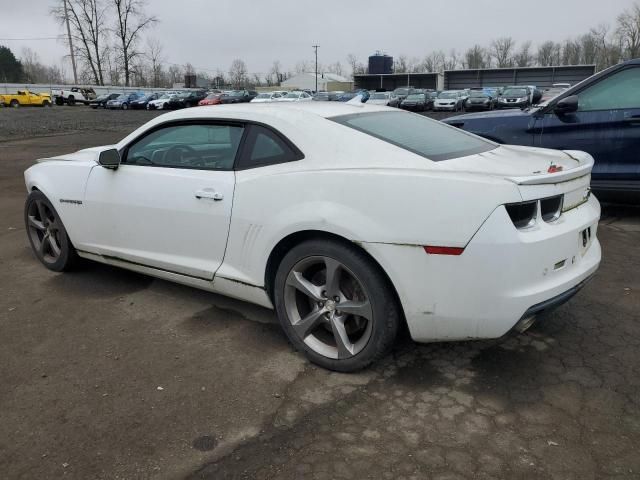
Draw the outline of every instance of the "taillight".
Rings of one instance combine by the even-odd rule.
[[[545,222],[552,222],[561,217],[563,205],[564,195],[559,195],[537,200],[504,205],[514,225],[518,229],[525,229],[534,225],[538,216],[538,209],[540,212],[540,218]]]
[[[551,222],[557,220],[560,216],[562,212],[563,202],[564,195],[559,195],[557,196],[551,197],[540,200],[540,205],[541,215],[542,219],[546,222]]]
[[[537,210],[538,200],[511,204],[504,205],[512,221],[516,228],[521,229],[529,227],[535,224],[535,220],[537,215]]]

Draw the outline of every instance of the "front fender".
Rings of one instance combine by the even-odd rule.
[[[42,192],[50,201],[59,215],[71,240],[74,245],[81,226],[86,219],[83,215],[83,204],[86,184],[90,171],[96,164],[92,162],[46,161],[32,166],[25,171],[25,183],[29,193],[35,189]]]

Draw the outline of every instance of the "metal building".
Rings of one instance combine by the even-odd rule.
[[[526,85],[531,85],[542,88],[550,87],[555,83],[568,83],[573,85],[589,77],[595,73],[595,65],[577,65],[572,66],[526,67],[480,69],[460,70],[448,70],[444,72],[444,88],[448,90],[489,86]]]
[[[389,91],[397,88],[410,86],[416,88],[432,89],[435,90],[442,89],[442,79],[443,77],[441,73],[395,73],[391,74],[358,74],[354,75],[354,88],[360,88],[370,90],[376,90],[381,89]]]

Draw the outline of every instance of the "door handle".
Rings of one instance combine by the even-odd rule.
[[[195,193],[195,197],[198,199],[212,199],[215,201],[219,201],[223,200],[224,197],[222,193],[214,191],[215,190],[209,189],[200,189],[202,190],[197,190]]]

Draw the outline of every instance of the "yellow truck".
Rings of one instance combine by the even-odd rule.
[[[27,90],[20,90],[15,94],[0,94],[0,104],[16,108],[22,106],[50,106],[52,105],[50,93],[34,93]]]

